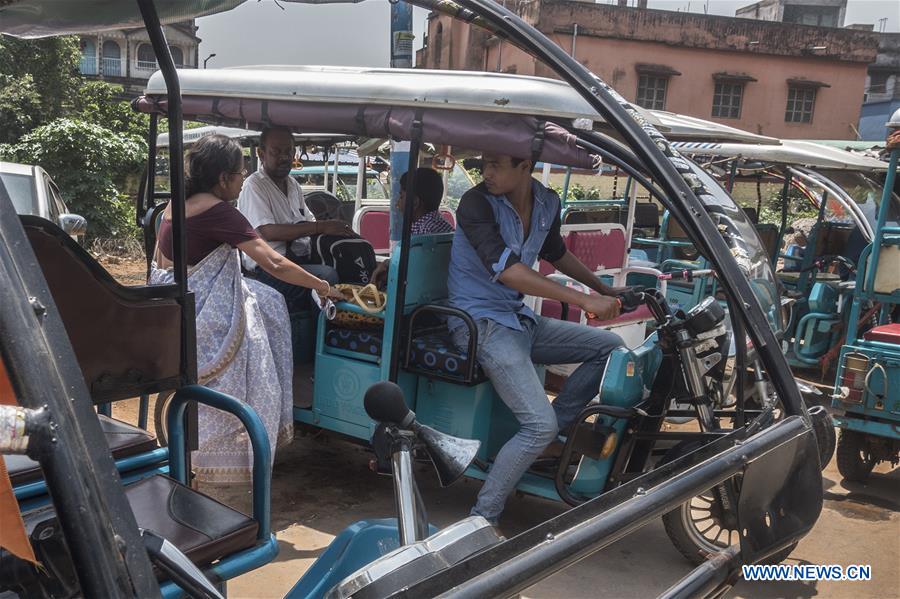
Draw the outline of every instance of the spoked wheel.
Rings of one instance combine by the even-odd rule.
[[[739,475],[695,497],[662,517],[666,532],[673,544],[684,557],[694,565],[700,565],[710,556],[740,542],[740,532],[737,519],[736,500],[739,495],[741,480]],[[693,442],[676,445],[667,454],[662,462],[668,462],[698,448],[700,444]],[[769,557],[765,563],[779,563],[788,557],[797,544],[792,545]],[[727,503],[722,501],[723,496],[727,499]]]
[[[167,416],[172,397],[174,396],[174,391],[170,390],[159,393],[156,399],[154,411],[154,425],[158,441],[162,446],[166,446],[168,441]]]
[[[872,450],[864,434],[842,428],[837,445],[837,462],[838,470],[845,479],[855,482],[862,482],[866,480],[879,460]]]

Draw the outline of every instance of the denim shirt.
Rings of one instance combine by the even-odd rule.
[[[519,315],[535,320],[534,312],[523,303],[524,295],[499,281],[502,271],[520,262],[531,268],[539,257],[554,263],[567,252],[560,233],[560,199],[556,193],[533,180],[533,206],[529,234],[525,236],[522,223],[516,210],[505,196],[496,196],[489,193],[483,183],[468,191],[461,200],[456,213],[458,225],[455,232],[450,261],[448,286],[450,305],[466,312],[475,320],[486,318],[515,330],[522,330]],[[447,323],[451,330],[463,325],[460,318],[450,318]]]

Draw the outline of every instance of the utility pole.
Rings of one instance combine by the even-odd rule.
[[[406,2],[391,0],[391,23],[390,36],[391,42],[390,67],[395,68],[412,68],[412,53],[414,36],[412,30],[412,6]],[[393,242],[401,240],[402,215],[397,208],[400,188],[399,183],[400,178],[408,169],[410,145],[408,141],[392,141],[390,158],[391,172],[391,208],[390,237]]]

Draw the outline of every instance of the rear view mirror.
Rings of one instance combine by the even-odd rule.
[[[85,235],[87,228],[87,222],[85,218],[79,215],[67,213],[68,214],[60,214],[58,218],[58,223],[61,229],[67,234],[71,236],[76,236]]]

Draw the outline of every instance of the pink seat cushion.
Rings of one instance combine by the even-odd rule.
[[[582,262],[592,271],[622,268],[626,262],[626,244],[624,231],[619,228],[608,230],[569,231],[564,239],[568,250]]]
[[[898,345],[900,345],[900,323],[894,323],[875,327],[868,331],[864,335],[864,339],[870,341],[874,341]]]
[[[390,250],[390,213],[387,211],[367,211],[360,216],[359,227],[359,234],[365,239],[371,243],[373,248],[377,252],[385,252]]]

